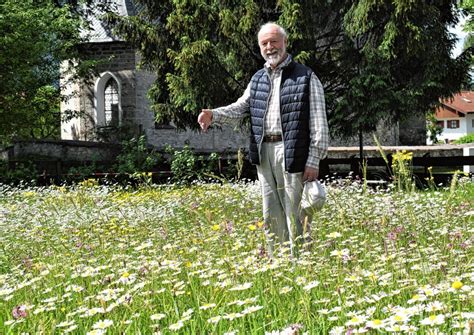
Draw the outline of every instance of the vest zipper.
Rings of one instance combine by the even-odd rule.
[[[262,134],[259,145],[258,146],[258,154],[260,165],[262,160],[261,150],[265,133],[265,119],[269,108],[269,104],[272,91],[272,78],[268,75],[268,71],[265,71],[268,79],[269,79],[269,86],[270,88],[266,103],[266,108],[263,117]]]
[[[281,89],[283,84],[282,79],[283,81],[283,75],[284,69],[282,69],[281,72],[280,84],[279,99],[279,116],[280,116],[279,120],[281,129],[281,133],[283,146],[283,154],[284,166],[285,174],[287,171],[286,155],[285,144],[285,140],[284,131],[282,123],[282,115],[281,111],[282,107],[281,94]]]

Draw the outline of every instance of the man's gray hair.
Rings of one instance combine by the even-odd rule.
[[[288,35],[286,31],[283,27],[278,24],[274,22],[267,22],[261,26],[257,36],[258,37],[263,30],[268,28],[271,27],[277,27],[278,30],[281,35],[286,39],[288,38]]]

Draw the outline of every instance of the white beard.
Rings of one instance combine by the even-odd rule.
[[[279,50],[275,53],[271,54],[263,54],[263,58],[267,61],[269,65],[273,66],[277,66],[283,59],[283,54],[284,56],[286,51],[285,48]]]
[[[272,55],[268,55],[266,56],[266,60],[270,65],[274,66],[278,65],[281,60],[281,55],[279,54],[276,54]]]

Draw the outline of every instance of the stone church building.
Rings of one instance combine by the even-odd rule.
[[[129,43],[114,36],[109,28],[96,17],[91,17],[92,29],[88,33],[88,42],[80,46],[82,57],[98,61],[96,76],[79,82],[70,82],[71,76],[67,63],[62,65],[63,83],[66,89],[63,93],[67,98],[60,107],[64,115],[73,111],[75,116],[61,123],[61,138],[65,140],[96,141],[118,141],[125,132],[137,135],[145,134],[149,144],[159,148],[169,145],[178,148],[188,144],[196,150],[213,151],[234,150],[247,147],[247,135],[231,127],[212,130],[205,134],[195,131],[179,131],[172,125],[157,125],[147,99],[147,91],[155,79],[152,73],[137,67],[140,61],[140,56]],[[382,127],[377,136],[383,145],[417,144],[425,142],[424,120],[416,120],[416,127],[398,127],[390,129]],[[115,11],[124,16],[135,15],[135,8],[132,0],[113,0]],[[333,139],[331,146],[358,145],[358,140],[339,140]],[[364,137],[365,146],[371,144],[372,136],[368,135]],[[401,134],[398,129],[407,129],[412,132]],[[196,110],[196,119],[199,112]]]

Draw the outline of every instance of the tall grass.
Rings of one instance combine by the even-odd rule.
[[[160,186],[132,189],[98,185],[92,182],[68,188],[60,187],[19,189],[0,186],[0,333],[87,334],[344,334],[367,333],[470,334],[474,317],[474,232],[472,198],[474,187],[471,181],[461,179],[451,189],[426,192],[398,192],[370,189],[346,180],[335,180],[327,185],[328,199],[326,206],[314,216],[311,230],[312,242],[305,245],[297,259],[291,259],[288,246],[282,246],[273,258],[267,257],[262,220],[258,184],[196,184],[190,187]]]

